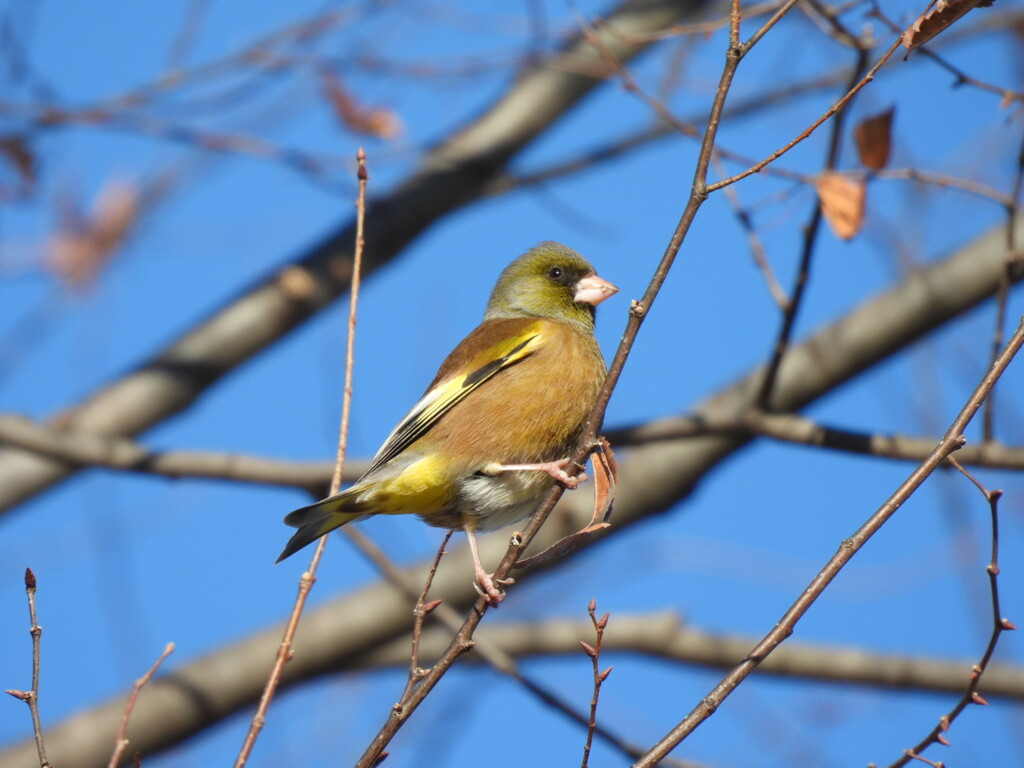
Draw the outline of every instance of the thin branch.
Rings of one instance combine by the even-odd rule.
[[[1012,208],[1014,198],[977,181],[960,177],[912,168],[886,169],[870,173],[871,178],[901,180],[908,180],[941,188],[951,188],[993,201],[1004,208]],[[863,178],[866,174],[859,172],[851,175]]]
[[[368,177],[366,169],[366,155],[360,147],[356,153],[358,186],[355,245],[346,342],[346,357],[341,420],[335,470],[329,493],[333,495],[340,487],[345,457],[352,391],[352,375],[354,360],[354,346],[355,324],[364,243],[365,195]],[[284,666],[293,656],[292,644],[306,600],[315,580],[315,574],[327,540],[323,535],[316,544],[308,569],[300,576],[297,594],[270,674],[233,768],[243,768],[265,722],[267,710],[279,684]]]
[[[589,24],[580,16],[577,20],[584,38],[592,45],[599,54],[610,72],[616,73],[622,82],[623,87],[626,91],[635,95],[642,101],[667,125],[671,126],[675,131],[684,136],[693,138],[699,135],[697,128],[692,124],[676,117],[661,100],[651,96],[639,86],[628,70],[609,50],[596,33],[595,27]]]
[[[841,45],[860,51],[865,50],[870,47],[872,43],[870,33],[866,32],[858,36],[853,34],[838,20],[841,14],[850,8],[853,4],[842,10],[825,6],[818,0],[808,0],[800,4],[800,8],[804,15],[814,23],[822,33]],[[864,4],[869,0],[855,0],[855,6]]]
[[[182,21],[170,47],[165,65],[166,71],[163,79],[167,81],[169,75],[183,66],[199,34],[209,8],[210,0],[189,0]]]
[[[115,742],[115,747],[107,768],[118,768],[125,749],[129,743],[127,736],[127,728],[130,717],[142,687],[147,683],[162,663],[174,650],[174,642],[167,644],[159,657],[150,667],[142,677],[136,680],[126,703]]]
[[[591,661],[593,682],[593,691],[590,706],[587,734],[582,757],[581,768],[588,768],[590,753],[594,735],[597,725],[596,719],[598,703],[601,686],[612,670],[611,666],[602,671],[599,667],[599,659],[602,648],[602,642],[605,629],[608,623],[609,614],[605,613],[600,619],[596,617],[596,601],[592,598],[588,605],[588,615],[592,624],[595,635],[595,642],[593,646],[580,640],[580,645]]]
[[[929,746],[936,743],[948,746],[949,742],[944,735],[954,721],[970,705],[987,705],[987,701],[977,690],[1003,632],[1016,629],[1013,623],[1001,615],[998,579],[999,572],[998,557],[999,544],[998,503],[1003,491],[987,489],[951,456],[948,461],[982,493],[989,507],[991,526],[991,548],[990,559],[985,569],[988,576],[991,600],[992,629],[985,649],[980,659],[972,666],[967,687],[960,699],[947,713],[940,717],[937,725],[919,742],[913,747],[904,751],[904,755],[892,763],[888,768],[899,768],[907,764],[911,758],[923,759],[920,753]]]
[[[5,689],[6,693],[25,702],[28,706],[33,727],[33,731],[40,768],[53,768],[47,758],[38,707],[40,659],[40,649],[42,629],[39,625],[36,617],[35,594],[37,587],[36,577],[30,568],[26,568],[24,579],[30,622],[29,632],[32,638],[32,662],[31,687],[28,691]]]
[[[990,370],[985,375],[930,456],[912,473],[889,499],[848,539],[844,540],[837,551],[773,628],[721,682],[641,760],[633,768],[650,768],[666,755],[715,711],[746,677],[750,675],[762,660],[791,635],[797,623],[845,565],[942,463],[965,442],[964,430],[1024,342],[1024,316],[1017,329]]]
[[[730,185],[758,172],[773,162],[810,136],[816,129],[845,106],[860,90],[873,80],[876,74],[901,45],[901,41],[898,37],[857,84],[842,97],[834,103],[817,119],[796,137],[760,161],[739,173],[709,185],[707,189],[709,193]]]
[[[359,7],[347,5],[308,17],[273,31],[221,57],[184,70],[179,70],[163,75],[155,80],[106,99],[100,106],[117,108],[132,107],[144,104],[168,92],[197,83],[207,83],[214,77],[222,74],[233,75],[240,70],[244,72],[270,57],[272,50],[299,41],[308,41],[352,19]]]
[[[712,419],[696,416],[683,416],[652,421],[644,424],[607,431],[608,440],[621,447],[642,445],[654,442],[711,436],[763,436],[787,442],[876,457],[920,462],[927,458],[938,440],[933,437],[916,437],[857,431],[816,422],[799,414],[766,412],[749,409],[736,416]],[[1024,470],[1024,447],[981,442],[961,448],[957,457],[963,464],[1001,469]]]
[[[754,225],[750,210],[743,206],[733,185],[725,188],[724,192],[726,199],[747,239],[753,261],[761,273],[769,292],[781,312],[785,312],[789,304],[789,300],[781,286],[765,255],[765,249]],[[715,160],[715,168],[719,175],[723,175],[720,161]]]
[[[242,155],[280,164],[319,184],[329,183],[333,175],[350,169],[350,162],[337,156],[278,146],[250,135],[239,133],[221,133],[172,122],[154,114],[106,107],[77,110],[0,101],[0,116],[19,119],[34,129],[49,129],[66,126],[92,127],[115,130],[144,135],[180,144],[202,151]],[[348,191],[339,186],[330,186],[340,192]]]
[[[441,605],[441,600],[436,600],[428,603],[426,599],[435,576],[446,547],[454,531],[449,529],[445,533],[433,562],[429,570],[422,589],[417,597],[413,613],[414,621],[411,636],[411,646],[408,678],[405,689],[399,699],[400,702],[405,700],[419,681],[425,675],[425,671],[419,666],[419,645],[425,617]]]

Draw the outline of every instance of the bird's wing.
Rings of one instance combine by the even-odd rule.
[[[421,437],[445,414],[477,388],[503,370],[521,361],[535,352],[543,345],[545,336],[540,323],[530,323],[521,333],[517,333],[487,346],[468,360],[469,365],[448,375],[443,375],[448,365],[442,366],[442,373],[433,385],[394,429],[379,450],[366,474],[370,474],[388,462]],[[458,348],[449,359],[459,352]],[[464,343],[472,341],[470,336]]]

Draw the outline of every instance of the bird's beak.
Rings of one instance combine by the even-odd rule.
[[[589,275],[579,280],[575,285],[574,302],[595,306],[616,293],[620,290],[612,284],[596,275]]]

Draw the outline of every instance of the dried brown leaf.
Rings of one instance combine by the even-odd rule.
[[[606,521],[610,516],[617,490],[618,466],[609,442],[604,437],[600,437],[597,448],[592,457],[595,487],[595,507],[591,525],[600,520]]]
[[[902,43],[908,50],[912,50],[927,42],[958,20],[969,11],[977,7],[988,7],[992,5],[994,0],[939,0],[933,8],[920,16],[913,23],[903,34]]]
[[[73,210],[65,212],[57,233],[52,239],[46,261],[46,267],[69,286],[76,288],[92,281],[103,267],[115,254],[130,231],[137,218],[139,209],[139,191],[137,187],[121,182],[113,182],[102,188],[90,216],[84,217]]]
[[[338,77],[329,71],[323,71],[321,75],[321,83],[324,95],[340,123],[349,130],[359,134],[368,135],[387,140],[396,139],[402,132],[402,124],[396,113],[383,107],[369,107],[359,104],[345,88]]]
[[[855,236],[862,226],[865,210],[865,182],[861,180],[854,180],[840,174],[828,172],[818,177],[814,184],[820,201],[823,215],[835,235],[843,240],[848,240]]]
[[[854,128],[853,135],[857,150],[860,163],[865,167],[871,170],[877,171],[886,167],[889,161],[891,150],[891,128],[894,115],[894,106],[884,112],[864,118]]]
[[[596,532],[610,527],[610,523],[598,523],[589,526],[577,532],[561,538],[541,552],[519,561],[513,566],[517,569],[526,568],[554,561],[568,555],[582,547]]]

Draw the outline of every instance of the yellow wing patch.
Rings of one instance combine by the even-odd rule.
[[[538,350],[545,341],[540,322],[528,327],[525,332],[493,345],[474,359],[472,369],[467,373],[460,373],[439,382],[418,401],[407,415],[394,429],[376,455],[367,474],[384,465],[421,437],[446,413],[474,390],[503,370],[519,362]]]

